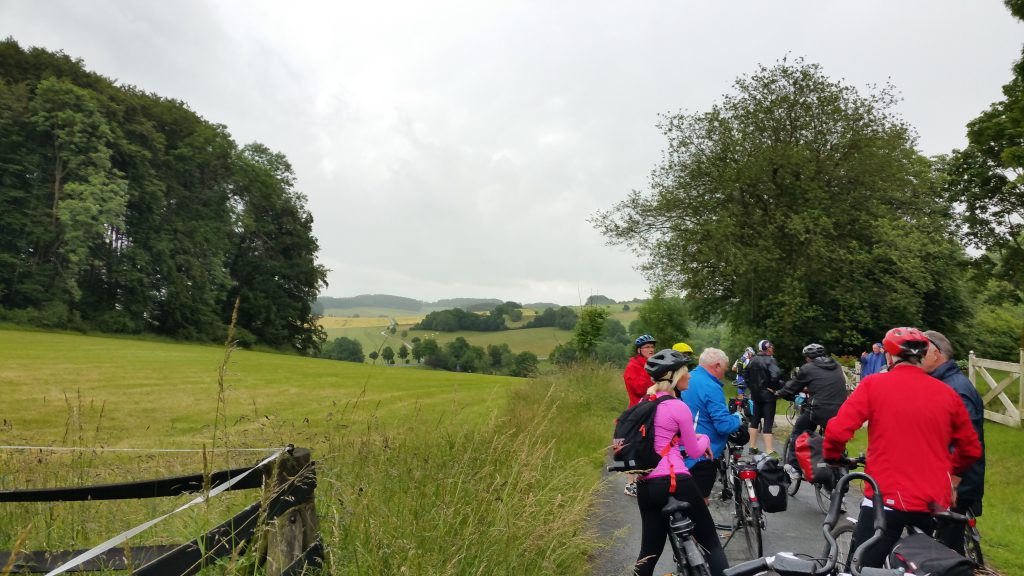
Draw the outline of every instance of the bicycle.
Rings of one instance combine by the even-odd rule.
[[[870,483],[874,489],[873,504],[877,509],[883,509],[884,503],[881,492],[875,480],[863,472],[850,472],[838,480],[835,490],[835,497],[831,498],[832,504],[821,526],[826,543],[822,558],[802,558],[792,553],[782,552],[772,556],[758,558],[729,568],[724,571],[725,576],[752,576],[770,570],[781,576],[839,576],[841,567],[847,567],[854,576],[903,576],[908,575],[903,570],[880,568],[860,568],[859,559],[862,551],[882,538],[885,527],[885,514],[880,514],[875,517],[874,526],[874,534],[855,551],[850,562],[845,565],[839,561],[840,546],[835,535],[839,527],[839,517],[841,509],[839,494],[845,494],[849,484],[853,480],[860,479]]]
[[[671,493],[668,498],[668,502],[662,510],[662,514],[666,517],[669,524],[669,530],[668,535],[672,548],[677,571],[673,576],[710,576],[710,569],[701,549],[693,536],[694,522],[685,514],[685,510],[689,507],[689,503],[676,499]]]
[[[766,524],[765,516],[758,501],[754,486],[754,482],[757,476],[756,464],[742,456],[743,447],[728,443],[726,455],[720,462],[720,474],[721,490],[717,498],[712,497],[709,507],[717,517],[728,516],[730,523],[716,522],[716,529],[728,531],[729,535],[723,543],[723,549],[741,532],[750,558],[755,558],[763,555],[763,537],[762,532]]]
[[[985,567],[980,545],[980,533],[977,529],[975,517],[972,510],[967,510],[966,514],[961,514],[948,510],[935,510],[932,514],[936,522],[935,529],[927,535],[936,540],[939,529],[946,525],[956,524],[961,526],[964,539],[964,557],[970,561],[976,569]],[[837,543],[837,564],[842,565],[849,565],[848,555],[858,520],[856,517],[846,517],[838,520],[830,532]],[[862,455],[854,459],[844,458],[841,468],[852,469],[864,465],[866,458]],[[836,498],[841,489],[845,493],[847,486],[840,487],[838,483],[832,498]],[[914,527],[908,527],[908,533],[925,533]],[[878,488],[873,484],[876,493]]]

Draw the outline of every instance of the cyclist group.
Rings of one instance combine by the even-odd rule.
[[[955,364],[951,342],[940,333],[900,327],[889,330],[881,344],[886,362],[879,371],[864,378],[849,397],[842,368],[819,343],[803,347],[804,363],[793,378],[786,381],[774,357],[774,344],[764,339],[748,350],[732,365],[743,408],[749,406],[743,395],[748,393],[751,409],[730,411],[723,391],[729,360],[722,350],[707,347],[695,360],[692,348],[683,342],[658,352],[656,340],[647,334],[635,340],[636,353],[625,370],[624,379],[631,406],[647,398],[675,394],[681,399],[662,402],[655,413],[655,449],[662,453],[670,445],[682,444],[682,450],[669,450],[657,467],[627,483],[626,494],[637,497],[642,526],[641,545],[634,572],[642,576],[652,574],[666,542],[669,528],[661,512],[671,494],[688,504],[687,514],[695,525],[694,535],[704,551],[711,574],[718,576],[729,566],[707,504],[728,438],[739,444],[749,436],[749,451],[757,453],[757,437],[763,438],[764,451],[774,455],[772,436],[776,398],[791,398],[804,391],[809,397],[788,441],[815,427],[824,431],[824,458],[830,462],[841,462],[847,442],[865,422],[869,423],[866,473],[875,478],[883,491],[887,524],[884,538],[862,553],[863,567],[880,567],[906,527],[913,526],[929,531],[935,510],[971,511],[980,516],[984,471],[981,397]],[[872,536],[874,514],[870,486],[866,486],[851,551]],[[950,547],[963,553],[963,538],[954,532],[937,535]],[[798,474],[796,461],[786,462],[789,473]]]

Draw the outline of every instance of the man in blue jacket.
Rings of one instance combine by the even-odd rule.
[[[738,430],[741,424],[741,414],[730,414],[723,390],[723,378],[729,367],[728,359],[724,351],[714,348],[706,348],[699,357],[699,367],[690,372],[689,386],[682,394],[681,398],[689,407],[695,422],[695,429],[698,434],[705,434],[709,437],[711,450],[716,459],[720,459],[723,455],[728,436]],[[705,499],[709,497],[715,482],[717,470],[717,462],[706,457],[695,459],[687,457],[685,463]]]
[[[881,343],[874,343],[870,354],[866,352],[862,353],[860,360],[861,368],[860,381],[870,375],[881,372],[886,365],[886,360],[883,352]]]
[[[976,516],[981,516],[984,487],[985,462],[984,449],[984,412],[982,400],[977,390],[956,364],[952,344],[943,334],[935,331],[925,331],[924,334],[931,344],[922,362],[922,367],[933,377],[940,380],[951,387],[960,397],[964,404],[981,445],[982,453],[981,457],[959,477],[959,483],[956,487],[956,497],[952,508],[955,512],[963,513],[970,509]],[[944,529],[938,536],[941,541],[961,554],[964,553],[963,527],[954,525]],[[952,482],[957,483],[955,475]]]

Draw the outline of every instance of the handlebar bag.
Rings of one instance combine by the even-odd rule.
[[[973,572],[973,564],[968,559],[923,533],[915,533],[902,537],[893,549],[888,558],[889,567],[894,569],[903,568],[909,573],[921,576],[971,576]]]

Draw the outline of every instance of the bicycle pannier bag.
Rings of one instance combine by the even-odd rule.
[[[903,568],[909,573],[919,576],[971,576],[973,572],[973,565],[968,559],[933,539],[928,534],[914,533],[900,539],[889,556],[889,566],[894,569]]]
[[[786,511],[788,504],[787,488],[790,481],[789,477],[778,460],[773,458],[764,458],[757,465],[757,476],[755,480],[755,491],[763,511],[767,513],[774,513]]]
[[[823,453],[824,436],[810,432],[804,432],[795,440],[795,452],[803,477],[804,481],[830,486],[833,478],[833,471],[829,465],[824,462]]]
[[[670,394],[653,400],[646,397],[637,404],[624,411],[616,421],[613,437],[612,450],[612,463],[607,470],[636,473],[645,472],[657,466],[663,456],[656,451],[654,445],[654,418],[657,407],[661,402],[674,399]],[[675,442],[670,442],[666,447],[665,454],[675,446]]]

